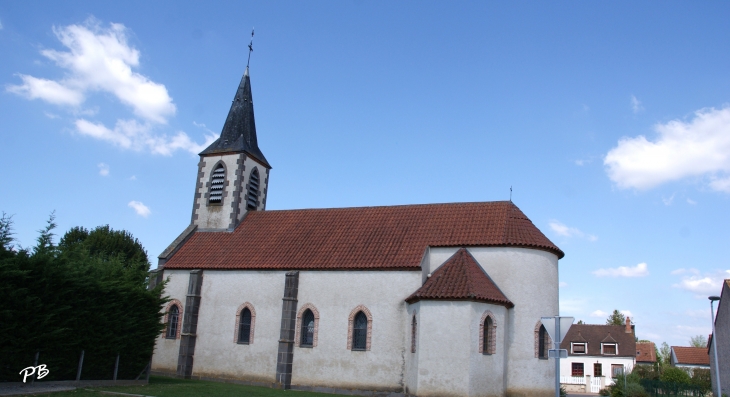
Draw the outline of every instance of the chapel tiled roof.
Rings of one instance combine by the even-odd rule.
[[[654,363],[657,361],[656,356],[656,348],[654,342],[636,342],[636,362]]]
[[[216,232],[196,231],[163,266],[168,269],[317,269],[326,270],[377,269],[418,270],[425,247],[471,246],[522,247],[548,251],[562,258],[565,254],[556,246],[510,201],[486,202],[319,209],[251,211],[233,232]]]
[[[422,300],[466,300],[493,303],[512,308],[513,304],[501,291],[472,256],[465,248],[461,248],[429,277],[423,286],[406,299],[409,304]]]
[[[591,356],[608,356],[601,353],[601,343],[617,343],[617,354],[610,356],[627,357],[635,357],[636,353],[636,344],[634,332],[625,332],[626,328],[622,325],[577,324],[573,324],[569,329],[561,344],[561,349],[567,349],[570,355]],[[571,342],[587,342],[586,354],[575,354],[571,353]]]
[[[677,364],[696,365],[710,365],[710,360],[708,352],[706,348],[696,347],[688,347],[672,346],[671,349],[672,349],[677,360]]]

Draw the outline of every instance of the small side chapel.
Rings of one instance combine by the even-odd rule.
[[[274,387],[362,395],[443,396],[554,396],[555,367],[546,352],[553,345],[539,318],[558,314],[558,260],[565,255],[510,201],[317,209],[265,210],[271,166],[258,146],[250,77],[247,66],[219,138],[200,154],[191,223],[160,256],[152,286],[167,279],[166,293],[172,299],[164,310],[165,331],[158,337],[152,361],[153,372],[188,378],[219,380]]]

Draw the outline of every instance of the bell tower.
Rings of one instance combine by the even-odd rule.
[[[236,227],[249,211],[265,210],[269,173],[271,167],[258,146],[256,132],[249,70],[247,66],[237,90],[226,120],[219,138],[200,154],[191,223],[197,226],[199,230],[225,230],[232,231]]]

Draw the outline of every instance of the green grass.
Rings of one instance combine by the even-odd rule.
[[[242,396],[251,397],[332,397],[338,395],[288,390],[286,391],[262,387],[241,385],[208,381],[189,380],[157,376],[151,376],[148,385],[140,386],[125,386],[90,388],[79,389],[71,391],[42,394],[35,396],[60,397],[113,397],[114,395],[99,393],[98,390],[158,397],[238,397]]]

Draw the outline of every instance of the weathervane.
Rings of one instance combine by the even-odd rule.
[[[249,51],[247,65],[247,70],[248,68],[250,63],[250,59],[251,53],[253,50],[252,44],[253,40],[254,33],[254,29],[252,29],[251,38],[250,44],[248,45]]]

